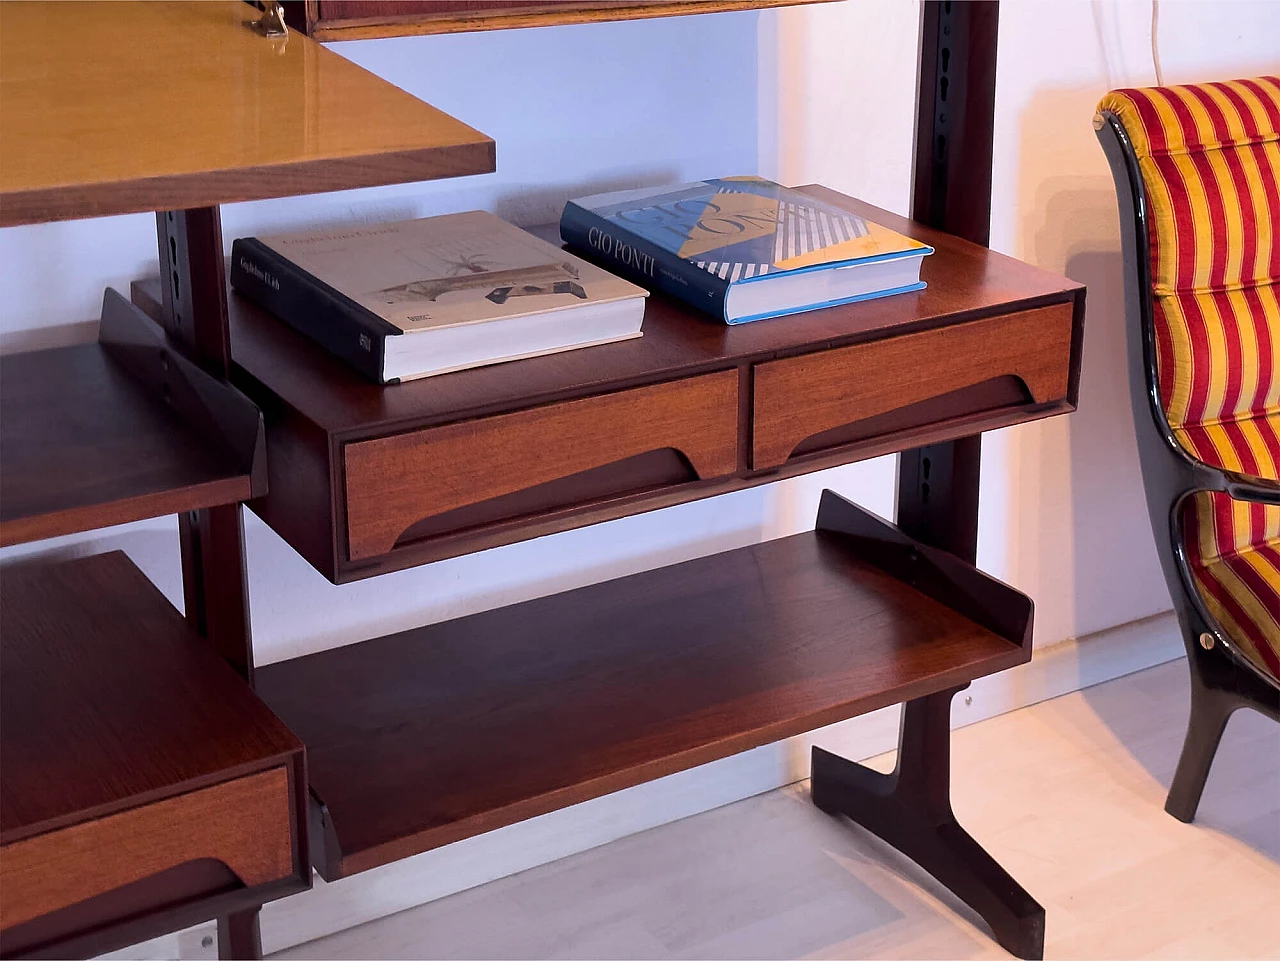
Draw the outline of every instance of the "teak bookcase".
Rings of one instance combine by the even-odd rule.
[[[227,382],[230,360],[218,203],[493,170],[493,141],[300,36],[273,41],[250,30],[254,8],[228,0],[201,4],[4,3],[0,10],[0,226],[156,210],[165,291],[159,324],[111,289],[105,292],[98,343],[0,358],[0,545],[11,545],[167,514],[179,514],[182,543],[185,620],[123,553],[5,567],[0,586],[0,952],[7,956],[88,956],[218,916],[223,956],[258,956],[257,906],[310,885],[308,791],[303,744],[253,692],[240,502],[267,493],[265,433],[258,408]]]
[[[955,821],[949,805],[949,700],[972,679],[1030,659],[1031,600],[975,569],[980,432],[1072,410],[1077,400],[1084,293],[1079,285],[987,250],[996,6],[926,4],[912,222],[816,187],[803,188],[934,245],[921,292],[730,329],[654,294],[641,339],[386,387],[377,387],[226,288],[217,206],[224,201],[492,170],[493,142],[298,36],[275,42],[245,29],[253,11],[234,3],[150,8],[133,44],[155,49],[154,23],[172,32],[163,49],[229,59],[244,88],[183,91],[194,132],[212,130],[208,151],[185,152],[174,137],[104,175],[93,162],[0,165],[4,224],[170,206],[158,215],[161,278],[134,284],[130,303],[108,291],[100,345],[4,359],[3,535],[8,543],[180,510],[187,623],[118,555],[5,573],[2,949],[7,954],[90,953],[216,915],[224,958],[258,954],[257,905],[308,883],[307,861],[330,880],[883,706],[905,701],[898,769],[888,776],[815,750],[812,789],[818,807],[854,818],[916,861],[982,914],[1003,946],[1028,959],[1043,954],[1044,911]],[[894,451],[902,454],[896,527],[827,492],[811,532],[252,670],[239,502],[244,501],[335,584]],[[170,102],[151,60],[125,45],[104,56],[145,95],[123,138]],[[62,8],[5,8],[4,61],[17,28],[35,39]],[[41,86],[65,63],[98,62],[52,30]],[[107,847],[147,855],[111,874],[93,854]],[[298,105],[300,129],[286,136],[273,128],[283,100]],[[258,125],[257,102],[272,102],[273,125]],[[32,119],[34,149],[55,149]],[[78,403],[50,384],[75,383]]]

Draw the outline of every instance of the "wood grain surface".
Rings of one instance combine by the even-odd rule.
[[[642,0],[590,0],[586,2],[525,2],[470,0],[319,0],[308,5],[313,7],[310,25],[311,36],[324,41],[461,32],[712,13],[823,2],[831,0]]]
[[[293,761],[302,747],[296,737],[270,712],[121,551],[59,563],[35,562],[6,566],[0,579],[0,618],[4,636],[0,660],[0,844],[12,842]]]
[[[1082,320],[1084,287],[1074,281],[913,222],[876,207],[820,187],[804,187],[807,192],[933,246],[936,252],[922,263],[925,290],[731,327],[657,292],[647,298],[642,338],[459,372],[386,387],[373,384],[335,357],[233,292],[229,299],[233,355],[240,376],[258,384],[255,400],[264,390],[326,432],[348,439],[360,439],[767,360],[775,357],[827,349],[1054,303],[1074,303]]]
[[[643,338],[384,387],[369,382],[304,337],[234,293],[229,297],[235,382],[264,409],[270,441],[269,494],[250,506],[323,574],[338,583],[729,491],[927,443],[938,442],[1072,410],[1077,396],[1084,289],[1072,281],[822,188],[803,190],[934,246],[936,253],[923,261],[926,290],[731,327],[656,292],[647,299]],[[586,471],[566,476],[554,492],[533,477],[521,479],[521,513],[500,494],[472,510],[444,511],[431,517],[457,522],[452,530],[437,524],[397,530],[393,549],[354,562],[347,554],[348,525],[343,453],[351,445],[542,406],[736,369],[741,377],[736,435],[744,448],[732,476],[702,480],[677,473],[650,485],[657,472],[646,462],[642,492]],[[1041,403],[1012,374],[950,391],[935,383],[918,403],[909,390],[891,410],[827,430],[807,429],[791,459],[765,470],[750,469],[749,444],[752,429],[751,370],[755,365],[919,334],[947,339],[950,327],[1055,306],[1070,316],[1071,342],[1046,360],[1063,370],[1068,389]],[[137,302],[158,305],[161,292],[155,280],[134,284]],[[806,384],[790,398],[797,418],[809,402]],[[928,362],[946,363],[938,351],[923,351]],[[516,482],[505,477],[490,481],[500,487]],[[555,226],[534,233],[554,238]]]
[[[250,497],[251,477],[134,382],[97,344],[90,344],[0,357],[0,500],[0,544],[5,546]]]
[[[306,743],[312,790],[325,809],[312,843],[318,869],[330,880],[1019,663],[1031,653],[859,559],[846,537],[818,532],[778,540],[260,668],[257,683],[264,699]]]
[[[965,811],[965,828],[1016,867],[1019,880],[1044,901],[1049,920],[1046,952],[1050,958],[1181,958],[1273,961],[1280,956],[1280,928],[1275,921],[1280,879],[1280,793],[1280,760],[1274,721],[1249,710],[1234,715],[1214,764],[1213,783],[1201,809],[1202,829],[1180,825],[1161,809],[1187,721],[1187,667],[1181,658],[952,731],[952,794]],[[806,781],[638,833],[369,923],[354,911],[324,928],[337,933],[284,950],[276,961],[345,961],[353,958],[432,959],[525,957],[535,943],[541,957],[641,957],[666,961],[697,958],[1009,959],[949,897],[874,837],[814,808]],[[1074,687],[1077,655],[1060,650],[1038,668]],[[1171,612],[1144,629],[1162,645],[1179,630]],[[637,826],[647,813],[632,801],[625,808]],[[1070,854],[1048,856],[1048,843],[1069,845]],[[552,832],[530,825],[527,844]],[[518,904],[520,923],[494,923],[509,916]],[[892,763],[892,753],[870,762],[879,768]],[[428,864],[405,876],[429,878]],[[660,797],[679,797],[674,785]],[[1088,822],[1091,830],[1064,830]]]
[[[656,450],[672,448],[687,458],[700,479],[732,474],[737,467],[738,371],[729,371],[347,445],[344,449],[346,508],[350,558],[358,560],[389,552],[401,533],[418,520]]]
[[[758,364],[753,369],[752,468],[759,469],[780,466],[805,438],[1004,376],[1015,375],[1026,387],[1034,404],[1068,398],[1072,328],[1072,305],[1064,304],[991,317],[932,331]]]
[[[0,849],[0,928],[8,928],[194,860],[211,859],[225,864],[248,888],[285,878],[293,872],[289,777],[281,767],[8,844]]]
[[[14,544],[246,499],[266,489],[265,440],[258,411],[244,396],[195,367],[168,344],[157,326],[113,290],[105,293],[99,343],[0,357],[0,547]]]
[[[230,202],[488,172],[495,169],[492,140],[299,34],[278,41],[260,36],[245,25],[259,15],[251,6],[232,0],[177,3],[9,2],[0,5],[0,80],[4,93],[4,136],[0,138],[0,225],[220,204]],[[163,135],[154,133],[159,117],[166,123]]]

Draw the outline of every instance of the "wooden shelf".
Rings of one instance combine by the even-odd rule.
[[[648,300],[642,338],[384,387],[373,384],[287,326],[233,293],[230,297],[234,381],[264,410],[270,447],[269,494],[250,506],[323,574],[340,583],[467,552],[725,492],[901,449],[960,437],[1073,409],[1077,395],[1084,294],[1079,284],[822,188],[803,188],[936,247],[922,268],[927,290],[751,324],[728,326],[655,292]],[[150,312],[158,311],[159,284],[134,284],[133,298]],[[437,497],[416,479],[426,470],[450,496]],[[617,458],[602,465],[598,441],[609,435]],[[471,472],[465,479],[442,476],[440,462]],[[555,468],[533,472],[528,453]]]
[[[261,36],[247,26],[259,13],[239,0],[198,3],[75,3],[7,2],[0,6],[0,83],[4,91],[3,135],[0,139],[0,226],[133,212],[183,208],[489,172],[495,169],[494,143],[489,138],[299,34],[277,41]]]
[[[906,699],[922,696],[1029,659],[1031,604],[1025,597],[948,555],[913,543],[893,527],[827,492],[818,520],[819,530],[260,668],[257,690],[306,745],[312,790],[314,863],[325,878],[333,879]]]
[[[0,359],[0,541],[3,546],[193,509],[237,502],[266,492],[266,475],[263,431],[259,411],[241,394],[190,364],[169,346],[158,326],[110,289],[105,296],[99,343],[6,356]]]
[[[518,28],[715,13],[822,2],[831,0],[569,0],[522,2],[518,0],[445,2],[438,0],[285,0],[290,19],[318,40],[329,41]]]
[[[98,898],[170,871],[144,895],[157,910],[200,893],[234,898],[248,887],[273,885],[278,895],[306,887],[306,846],[297,815],[305,781],[300,742],[120,551],[57,564],[35,562],[6,567],[0,580],[0,617],[5,629],[0,654],[0,900],[0,942],[6,955],[38,946],[45,931],[93,928]],[[57,913],[80,911],[82,924],[58,924]],[[191,862],[211,858],[224,865],[218,872]]]

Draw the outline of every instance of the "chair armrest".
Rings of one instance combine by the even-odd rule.
[[[1280,481],[1256,477],[1244,474],[1224,471],[1225,491],[1234,499],[1260,503],[1280,505]]]

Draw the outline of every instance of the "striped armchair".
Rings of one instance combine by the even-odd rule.
[[[1192,680],[1191,716],[1184,746],[1165,809],[1185,822],[1193,819],[1221,734],[1231,713],[1247,705],[1280,720],[1280,228],[1280,77],[1250,80],[1112,91],[1101,100],[1094,124],[1113,171],[1120,206],[1131,392],[1149,513],[1166,576],[1186,641]]]

